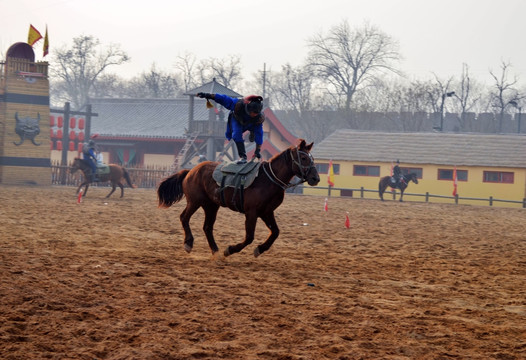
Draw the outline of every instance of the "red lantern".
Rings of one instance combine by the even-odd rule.
[[[50,141],[50,149],[53,150],[54,148],[54,142],[52,141]]]
[[[60,139],[63,138],[63,134],[62,129],[59,128],[57,131],[57,133],[56,137]]]
[[[76,135],[75,131],[71,130],[69,134],[69,138],[70,140],[74,140],[76,136]]]
[[[70,128],[72,128],[72,129],[76,127],[76,120],[73,116],[71,119],[70,117]]]
[[[80,118],[78,122],[78,128],[81,130],[85,129],[84,128],[84,119],[82,118]]]
[[[75,149],[75,143],[72,141],[70,141],[69,144],[69,151],[74,151]]]
[[[61,116],[59,116],[57,120],[57,126],[60,128],[64,127],[63,126],[63,117]]]
[[[57,150],[61,151],[62,149],[62,141],[58,140],[57,143]]]
[[[55,137],[54,130],[52,129],[50,129],[50,138],[54,138]]]
[[[50,115],[50,127],[56,126],[55,125],[55,117],[52,115]]]
[[[78,135],[78,140],[81,142],[85,141],[84,140],[84,132],[79,132]]]
[[[77,147],[78,153],[82,153],[83,144],[79,142]]]

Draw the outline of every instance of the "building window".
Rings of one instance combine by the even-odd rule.
[[[447,180],[452,181],[453,179],[453,174],[454,170],[452,169],[438,169],[438,180]],[[457,180],[460,181],[467,181],[468,177],[468,171],[466,170],[458,170],[457,168]]]
[[[514,182],[514,173],[512,172],[508,172],[488,171],[484,171],[483,174],[483,182],[500,183],[504,183],[513,184]]]
[[[415,173],[416,174],[418,179],[422,179],[422,175],[423,171],[422,168],[401,167],[400,167],[402,172],[402,174],[406,175],[411,173]]]
[[[319,174],[328,174],[329,164],[327,163],[319,163],[315,165],[317,170]],[[335,175],[339,175],[340,173],[340,164],[337,164],[333,163],[333,170]]]
[[[380,167],[378,166],[358,165],[354,165],[353,170],[353,175],[356,176],[379,176],[380,174]]]

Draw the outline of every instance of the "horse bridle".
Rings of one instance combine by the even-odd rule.
[[[265,167],[263,167],[264,172],[269,178],[272,182],[279,186],[284,190],[298,185],[307,181],[306,176],[313,167],[315,167],[313,158],[311,154],[305,151],[297,150],[297,161],[294,157],[290,148],[289,151],[293,167],[295,165],[299,168],[301,176],[300,181],[296,183],[291,183],[287,184],[280,180],[274,173],[270,161],[268,164],[271,176],[267,171]],[[307,155],[310,161],[308,165],[302,165],[300,155],[302,154]],[[299,177],[296,173],[295,176]]]

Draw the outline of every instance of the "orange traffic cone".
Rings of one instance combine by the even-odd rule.
[[[350,228],[350,225],[349,212],[346,213],[345,227],[348,229]]]

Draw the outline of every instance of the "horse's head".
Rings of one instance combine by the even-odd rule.
[[[70,173],[73,174],[76,172],[76,171],[81,170],[81,159],[79,158],[75,158],[72,165],[71,164]]]
[[[415,182],[413,183],[418,184],[418,180],[417,175],[416,173],[410,173],[409,176],[409,180]]]
[[[291,149],[291,153],[293,164],[293,170],[294,174],[302,180],[307,182],[310,186],[314,186],[318,184],[320,180],[319,174],[315,166],[313,157],[310,153],[311,148],[312,150],[313,143],[307,145],[305,140],[300,139],[300,144],[296,147]]]

